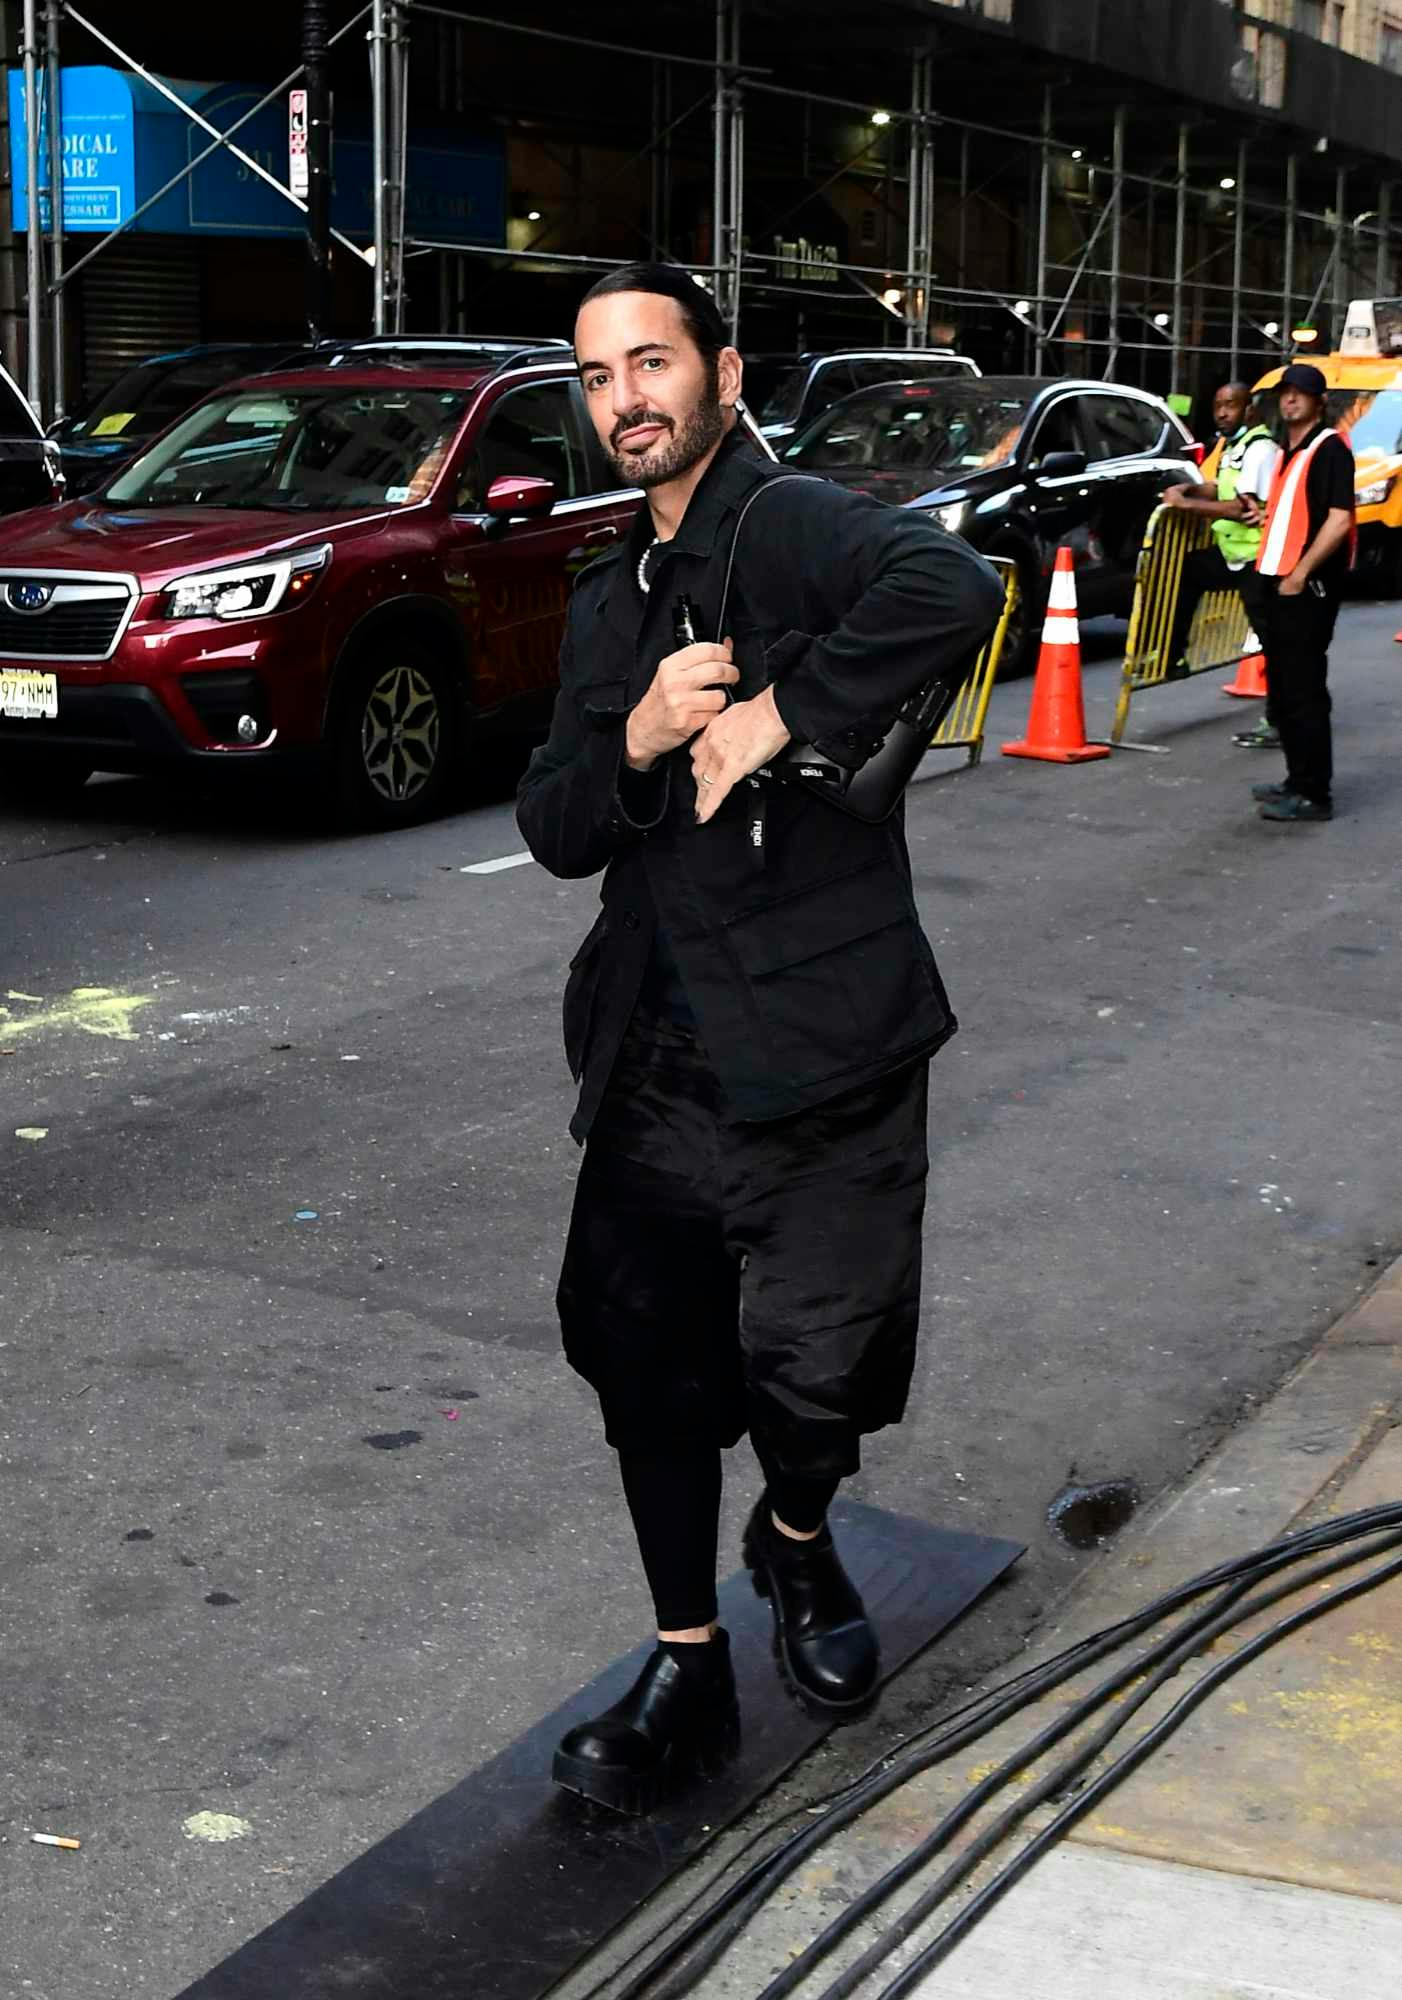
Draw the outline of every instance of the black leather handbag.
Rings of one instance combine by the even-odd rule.
[[[850,770],[809,744],[790,744],[756,776],[807,786],[850,815],[875,825],[891,815],[928,747],[932,736],[952,706],[978,652],[932,679],[910,697],[883,733],[880,749],[856,770]],[[729,550],[717,625],[718,633],[724,633],[737,544],[748,511],[765,492],[786,483],[808,478],[801,474],[787,474],[755,487],[740,509]]]

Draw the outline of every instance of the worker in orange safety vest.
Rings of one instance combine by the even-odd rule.
[[[1331,702],[1327,684],[1328,651],[1356,538],[1354,507],[1354,458],[1346,438],[1325,423],[1326,379],[1318,367],[1296,361],[1281,373],[1279,409],[1287,440],[1264,511],[1251,505],[1246,516],[1263,527],[1257,565],[1261,586],[1257,607],[1258,632],[1264,647],[1272,720],[1278,730],[1287,768],[1283,783],[1253,785],[1262,818],[1290,823],[1332,818]]]

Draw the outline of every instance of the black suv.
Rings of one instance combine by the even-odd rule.
[[[846,349],[828,353],[806,353],[798,356],[762,355],[745,357],[744,390],[746,405],[775,451],[848,394],[895,380],[931,380],[980,375],[976,362],[950,349],[908,349],[894,348]]]
[[[5,369],[0,365],[0,514],[8,514],[53,502],[62,496],[62,478],[59,455],[55,447],[45,438],[40,423],[21,390]]]
[[[217,387],[241,377],[282,365],[306,343],[288,340],[277,342],[243,342],[202,345],[147,357],[115,378],[84,408],[59,420],[49,432],[60,451],[68,498],[89,492],[136,456],[159,432]]]
[[[1079,608],[1083,615],[1128,614],[1143,529],[1166,484],[1196,481],[1195,445],[1182,422],[1157,396],[1107,382],[999,376],[957,381],[892,383],[846,397],[780,453],[785,464],[812,471],[892,504],[918,507],[986,554],[1011,558],[1019,570],[1020,610],[1005,650],[1009,672],[1026,671],[1035,663],[1042,611],[1056,548],[1068,543],[1075,556]]]

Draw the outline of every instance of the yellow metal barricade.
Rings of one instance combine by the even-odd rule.
[[[966,748],[970,767],[981,760],[986,713],[1001,661],[1007,630],[1019,595],[1015,563],[1002,558],[990,558],[991,564],[1004,575],[1004,603],[995,631],[980,653],[949,711],[931,739],[931,748]]]
[[[1139,554],[1120,693],[1110,740],[1121,742],[1134,692],[1166,681],[1229,666],[1243,657],[1250,622],[1238,594],[1232,590],[1211,591],[1200,598],[1184,648],[1185,665],[1170,660],[1169,651],[1185,558],[1192,551],[1212,544],[1211,524],[1202,517],[1177,508],[1158,507],[1150,517]]]

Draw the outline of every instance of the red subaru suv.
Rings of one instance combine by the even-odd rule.
[[[222,388],[188,412],[92,496],[0,523],[0,797],[47,801],[92,773],[311,758],[327,773],[344,816],[389,828],[426,818],[448,803],[475,732],[489,725],[536,726],[553,696],[565,606],[574,574],[624,533],[641,495],[621,488],[589,421],[567,343],[439,341],[354,346]]]

